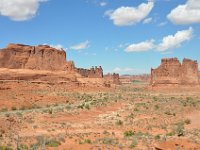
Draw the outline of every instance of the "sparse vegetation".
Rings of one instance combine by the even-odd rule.
[[[14,105],[11,109],[14,111],[17,110],[17,109]]]
[[[90,105],[89,104],[85,104],[85,108],[89,110],[90,109]]]
[[[170,132],[165,135],[167,136],[174,136],[175,134],[175,132]]]
[[[182,122],[178,122],[175,126],[175,131],[177,135],[178,136],[184,136],[184,123]]]
[[[0,150],[13,150],[11,147],[7,146],[1,146],[0,144]]]
[[[124,133],[124,137],[130,137],[134,135],[136,133],[131,130],[128,131],[125,131]]]
[[[191,120],[189,119],[187,119],[184,121],[186,125],[187,125],[191,124]]]
[[[28,146],[26,145],[22,145],[22,144],[16,149],[19,150],[29,150]]]
[[[62,144],[58,141],[54,139],[52,139],[48,141],[44,144],[48,147],[57,147]]]
[[[160,135],[156,135],[155,138],[156,140],[160,140],[161,136],[160,138]]]
[[[27,107],[24,106],[20,107],[20,110],[26,110],[26,108]]]
[[[51,114],[53,114],[53,109],[51,107],[49,110],[48,108],[48,113]]]
[[[80,139],[79,144],[92,144],[92,141],[89,139],[83,139],[85,140],[81,140]]]
[[[136,139],[134,139],[131,144],[130,147],[132,149],[136,147],[138,143]]]
[[[41,91],[37,93],[40,100],[47,95],[51,96],[53,100],[57,95],[60,98],[55,102],[39,105],[44,102],[42,100],[35,104],[26,104],[8,107],[10,111],[6,110],[4,106],[0,110],[6,124],[7,130],[11,123],[9,122],[17,122],[11,127],[16,131],[22,132],[26,128],[21,128],[27,125],[27,130],[31,129],[34,131],[41,131],[41,136],[21,138],[20,141],[25,143],[34,142],[26,146],[21,145],[21,150],[32,149],[44,149],[49,147],[56,148],[65,143],[71,143],[76,142],[80,147],[85,145],[86,143],[88,147],[96,147],[102,149],[106,149],[109,147],[119,149],[134,149],[143,147],[149,149],[153,147],[152,143],[168,142],[171,139],[177,139],[179,135],[185,138],[191,137],[191,141],[198,144],[200,137],[199,130],[190,129],[183,127],[193,123],[190,117],[182,119],[183,114],[188,111],[198,111],[200,98],[192,96],[188,98],[184,95],[174,95],[162,93],[153,93],[137,87],[130,88],[132,85],[124,85],[118,87],[112,91],[106,92],[87,92],[83,93],[73,92],[73,93],[60,90],[56,92],[56,89],[48,92],[47,90]],[[7,136],[7,131],[0,130],[0,138]],[[9,146],[12,147],[14,139]],[[9,133],[11,136],[11,128]],[[51,135],[48,137],[45,135]]]
[[[121,120],[117,120],[116,123],[116,125],[120,125],[119,126],[123,125],[123,121]]]
[[[158,104],[157,106],[156,104],[154,107],[155,110],[158,110],[159,108]]]
[[[9,110],[7,108],[3,108],[2,107],[1,112],[7,112]]]

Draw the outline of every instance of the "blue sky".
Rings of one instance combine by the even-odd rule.
[[[121,74],[131,74],[150,73],[151,67],[156,68],[160,63],[160,59],[166,57],[177,57],[181,60],[185,57],[200,61],[200,1],[198,0],[119,0],[0,0],[0,47],[3,48],[9,43],[19,43],[31,45],[48,44],[55,47],[64,48],[67,52],[67,60],[74,60],[77,67],[89,68],[92,66],[102,66],[105,72],[117,72]]]

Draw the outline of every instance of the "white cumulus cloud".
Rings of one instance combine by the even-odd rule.
[[[151,22],[152,20],[152,18],[146,18],[143,22],[143,24],[147,24]]]
[[[162,42],[157,46],[157,50],[160,51],[164,51],[174,48],[181,46],[182,43],[191,39],[193,35],[193,29],[191,26],[188,30],[184,30],[176,32],[177,33],[173,35],[169,35],[165,37],[163,37]]]
[[[70,49],[75,50],[80,50],[85,49],[89,47],[89,43],[90,43],[87,39],[87,41],[74,45],[70,47]]]
[[[138,7],[127,7],[121,6],[123,7],[118,8],[115,10],[110,10],[105,13],[105,15],[109,16],[110,20],[112,20],[115,25],[120,26],[128,26],[133,25],[141,21],[148,16],[154,6],[154,3],[152,1],[148,1],[148,3],[144,3],[140,4]]]
[[[59,50],[67,50],[67,48],[64,48],[63,45],[59,44],[55,45],[51,45],[49,46]]]
[[[146,41],[134,44],[129,45],[125,50],[127,52],[136,52],[147,51],[153,49],[155,47],[154,42],[154,40],[148,40]]]
[[[104,7],[105,6],[108,4],[105,2],[100,2],[100,6]]]
[[[148,73],[144,70],[139,69],[128,67],[116,67],[111,71],[105,71],[109,73],[109,72],[118,73],[121,75],[126,74],[141,74]]]
[[[200,0],[187,0],[186,4],[177,6],[177,7],[172,10],[167,16],[167,17],[171,22],[175,24],[182,25],[187,24],[200,23]]]
[[[0,0],[0,15],[8,17],[12,20],[17,21],[24,21],[30,19],[35,16],[38,10],[40,3],[40,2],[44,2],[48,0]]]
[[[160,23],[159,22],[158,26],[161,27],[166,25],[168,23],[165,21]]]
[[[164,52],[166,52],[168,50],[179,47],[183,44],[183,42],[189,41],[193,36],[193,32],[194,32],[192,27],[188,28],[190,29],[178,31],[173,35],[170,35],[163,37],[161,43],[157,44],[155,44],[155,40],[148,40],[138,43],[130,44],[125,50],[125,52],[137,52],[148,51],[154,49],[157,51]]]
[[[113,72],[118,73],[125,73],[130,72],[128,73],[133,72],[136,70],[132,68],[127,68],[129,67],[125,68],[123,68],[117,67],[113,69]]]

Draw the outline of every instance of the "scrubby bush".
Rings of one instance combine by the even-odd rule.
[[[129,131],[125,131],[124,134],[125,137],[130,137],[134,135],[136,133],[130,130]]]
[[[116,125],[123,125],[123,121],[119,120],[117,120],[116,123]]]
[[[17,109],[14,105],[11,109],[14,111],[17,110]]]
[[[49,147],[57,147],[62,144],[58,141],[54,139],[53,139],[48,141],[44,144]]]
[[[184,123],[183,122],[179,122],[178,124],[177,122],[175,129],[175,133],[179,136],[184,136]]]
[[[7,146],[1,145],[0,146],[0,150],[14,150],[12,148]]]
[[[161,138],[160,135],[156,135],[155,138],[157,140],[159,140]]]
[[[3,108],[2,107],[1,112],[7,112],[9,110],[7,108]]]
[[[130,147],[132,149],[136,147],[138,143],[136,139],[134,139],[131,144]]]
[[[28,146],[24,145],[21,144],[17,149],[18,150],[29,150]]]
[[[184,124],[188,124],[186,125],[191,124],[191,120],[190,119],[186,119],[184,122],[186,123]]]
[[[85,139],[84,143],[91,144],[92,143],[90,139]]]

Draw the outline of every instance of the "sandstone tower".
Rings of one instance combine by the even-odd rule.
[[[151,82],[150,82],[152,86],[161,85],[197,85],[200,83],[199,80],[199,76],[198,65],[197,61],[195,61],[188,59],[185,58],[181,64],[177,58],[166,58],[161,60],[161,64],[158,68],[154,69],[151,69]]]

